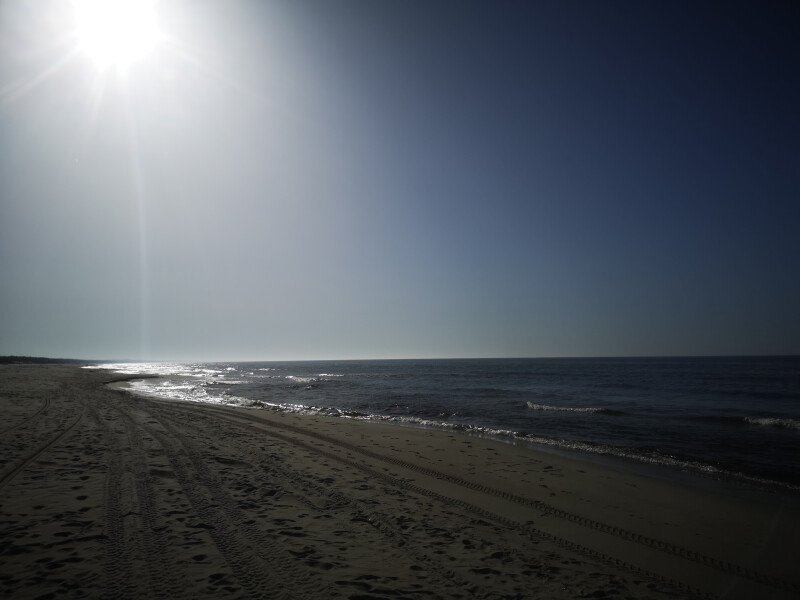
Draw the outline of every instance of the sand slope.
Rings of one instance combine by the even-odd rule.
[[[134,397],[102,385],[111,376],[70,366],[0,366],[0,596],[12,598],[85,597],[144,598],[681,598],[716,596],[731,598],[797,598],[800,578],[794,569],[800,520],[796,502],[776,497],[749,501],[579,461],[456,434],[263,411],[168,403]]]

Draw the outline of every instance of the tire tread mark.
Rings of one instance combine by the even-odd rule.
[[[59,432],[47,442],[38,446],[36,450],[23,459],[17,466],[0,476],[0,491],[6,486],[28,465],[35,460],[74,429],[76,425],[80,422],[84,415],[86,408],[82,405],[81,410],[73,422]]]
[[[24,425],[33,423],[49,406],[51,401],[50,394],[46,394],[42,403],[34,413],[26,417],[20,422],[12,425],[0,430],[0,435],[7,433]]]
[[[360,470],[374,478],[382,480],[390,484],[462,509],[515,530],[523,531],[534,541],[548,540],[566,549],[619,568],[623,568],[638,575],[673,587],[696,598],[713,599],[715,596],[692,587],[684,583],[650,571],[628,562],[589,548],[556,535],[545,532],[528,524],[524,524],[494,513],[463,500],[450,497],[409,482],[378,471],[358,462],[324,450],[319,447],[276,432],[270,432],[276,438]],[[221,411],[216,411],[230,422],[238,422]],[[304,429],[291,427],[306,435]]]
[[[166,563],[162,558],[167,555],[163,537],[154,534],[157,528],[156,513],[152,500],[152,490],[148,477],[146,452],[143,447],[140,430],[133,419],[126,412],[117,410],[121,414],[129,449],[140,459],[134,462],[131,469],[134,479],[135,496],[139,510],[138,514],[142,525],[138,533],[149,578],[149,597],[169,599],[181,596],[184,591],[174,576],[170,576]],[[166,589],[158,584],[166,581]]]
[[[132,581],[132,571],[130,553],[125,541],[125,528],[120,501],[122,492],[122,484],[120,475],[122,467],[119,453],[113,450],[112,434],[109,426],[92,406],[89,410],[91,416],[101,429],[109,449],[106,476],[103,489],[107,537],[106,542],[106,559],[105,570],[107,580],[103,597],[109,600],[128,599],[136,599],[136,593]]]
[[[559,509],[545,502],[506,492],[484,485],[475,483],[457,476],[446,474],[427,467],[423,467],[403,460],[383,455],[325,435],[287,424],[279,423],[266,418],[259,418],[257,421],[335,445],[368,457],[386,462],[434,478],[539,510],[550,515],[636,543],[730,574],[748,579],[755,582],[785,591],[800,593],[800,585],[695,551],[621,528]],[[231,419],[235,418],[220,410],[210,407],[206,409]]]
[[[269,557],[264,554],[271,546],[275,546],[275,541],[264,535],[242,515],[240,510],[208,471],[203,462],[170,424],[160,418],[153,411],[149,413],[170,435],[164,435],[143,424],[142,427],[162,445],[177,477],[197,515],[215,526],[208,530],[215,544],[249,597],[258,598],[266,597],[291,599],[310,597],[300,592],[305,591],[321,595],[324,590],[323,585],[312,585],[307,572],[282,580],[286,575],[297,571],[296,565],[287,557],[283,560],[273,552]],[[244,542],[224,533],[233,529],[248,539]],[[179,459],[179,455],[191,464],[195,477],[191,477],[185,464]],[[206,488],[212,499],[210,503],[198,488],[198,483]],[[266,571],[271,573],[271,579],[260,575]],[[220,523],[228,523],[234,527],[218,527]]]
[[[429,573],[449,585],[455,585],[460,589],[470,589],[475,583],[466,581],[439,559],[430,553],[418,548],[409,537],[401,533],[392,525],[362,502],[338,491],[331,486],[325,486],[315,481],[304,472],[284,468],[270,461],[267,466],[261,467],[278,474],[295,485],[300,490],[311,490],[318,495],[348,507],[358,519],[368,524],[393,545],[424,566]],[[470,593],[472,598],[495,598],[497,595],[472,589]],[[253,429],[242,424],[228,421],[228,424],[242,429],[252,435]],[[310,508],[320,510],[310,501],[306,501]]]

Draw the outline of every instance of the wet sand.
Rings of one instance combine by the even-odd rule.
[[[145,399],[105,385],[114,375],[70,366],[0,365],[0,598],[347,598],[358,600],[385,598],[790,598],[800,596],[800,574],[796,568],[800,523],[797,499],[768,494],[734,495],[706,486],[646,476],[628,469],[447,432],[253,409],[237,409]]]

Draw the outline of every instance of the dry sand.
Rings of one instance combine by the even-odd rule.
[[[144,399],[104,385],[113,375],[70,366],[0,365],[0,598],[349,598],[355,600],[385,598],[799,598],[798,550],[800,515],[796,499],[767,494],[746,498],[709,487],[645,476],[624,467],[608,466],[458,434],[254,409],[236,409]]]

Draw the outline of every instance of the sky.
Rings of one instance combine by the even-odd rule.
[[[280,360],[346,358],[800,354],[800,10],[794,2],[472,2],[357,0],[163,0],[152,7],[159,35],[147,51],[122,64],[87,46],[72,2],[6,0],[0,4],[0,354],[157,360]]]

